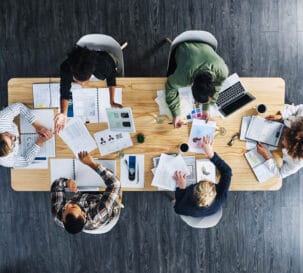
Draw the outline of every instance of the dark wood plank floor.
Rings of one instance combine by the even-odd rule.
[[[11,191],[9,171],[0,167],[0,272],[121,272],[156,273],[213,272],[217,273],[248,272],[272,273],[303,272],[303,180],[302,171],[284,180],[282,189],[277,192],[230,192],[221,222],[214,228],[207,230],[197,230],[189,228],[174,213],[169,202],[162,193],[125,193],[125,206],[118,224],[112,232],[101,236],[91,236],[84,234],[72,236],[55,226],[50,215],[49,193],[24,193]],[[163,0],[125,0],[121,1],[75,0],[0,0],[0,107],[7,106],[7,81],[12,77],[45,76],[58,76],[59,63],[64,59],[66,51],[83,35],[89,33],[103,33],[111,35],[120,42],[129,41],[129,46],[124,50],[126,76],[164,76],[169,46],[162,41],[165,36],[173,37],[185,30],[200,29],[211,31],[219,41],[219,53],[224,57],[232,72],[237,72],[241,76],[282,76],[286,82],[286,101],[290,103],[303,103],[303,1],[281,0],[225,0],[211,1],[191,0],[185,1]]]

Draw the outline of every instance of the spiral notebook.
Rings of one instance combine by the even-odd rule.
[[[106,187],[106,186],[100,175],[94,170],[88,166],[82,163],[78,159],[70,158],[66,158],[62,159],[50,159],[51,176],[50,174],[51,179],[50,183],[59,178],[63,178],[72,179],[76,180],[78,187],[80,191],[97,191],[99,187]],[[111,170],[115,175],[116,171],[116,160],[103,160],[95,159],[96,162]]]
[[[108,121],[105,108],[111,108],[110,101],[109,88],[78,88],[72,90],[73,102],[73,117],[79,117],[83,122],[88,123],[99,123]],[[115,88],[115,96],[114,101],[117,103],[122,104],[122,88]]]
[[[32,88],[33,86],[33,96],[34,108],[59,108],[60,106],[60,84],[58,83],[52,83],[48,82],[50,83],[33,83]]]

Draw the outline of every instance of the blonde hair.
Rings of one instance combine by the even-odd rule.
[[[4,138],[3,139],[3,134],[0,134],[0,157],[3,157],[8,155],[11,151],[11,150],[8,144]]]
[[[210,205],[213,201],[215,198],[217,194],[215,184],[212,182],[206,180],[202,180],[198,182],[194,188],[194,195],[197,201],[198,206],[201,207],[206,207]]]

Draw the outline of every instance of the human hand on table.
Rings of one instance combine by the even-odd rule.
[[[264,147],[265,146],[259,143],[257,143],[257,152],[261,155],[262,155],[265,160],[271,159],[270,158],[270,154],[268,150]]]
[[[213,145],[213,139],[210,138],[210,136],[204,136],[201,143],[201,147],[205,152],[208,157],[211,158],[214,156],[214,153],[212,145]]]
[[[71,179],[69,179],[66,183],[67,187],[70,191],[75,193],[76,192],[78,191],[77,184],[75,180]]]
[[[180,171],[176,171],[174,177],[174,178],[176,181],[177,186],[181,189],[186,189],[186,174],[184,174]]]
[[[54,119],[55,127],[54,125],[55,129],[56,134],[57,134],[62,130],[63,130],[65,126],[67,121],[67,117],[66,114],[62,113],[58,113],[58,115],[57,113]]]

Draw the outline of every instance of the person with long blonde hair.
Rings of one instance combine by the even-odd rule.
[[[231,168],[220,158],[218,154],[213,151],[212,144],[212,140],[208,136],[203,138],[201,146],[210,160],[211,160],[219,171],[221,175],[218,185],[213,181],[208,181],[204,180],[200,181],[196,184],[186,187],[186,175],[179,171],[175,172],[175,178],[177,187],[175,194],[176,202],[174,208],[177,214],[185,215],[195,217],[202,217],[212,215],[218,211],[227,197],[227,193],[229,189],[232,173]]]

